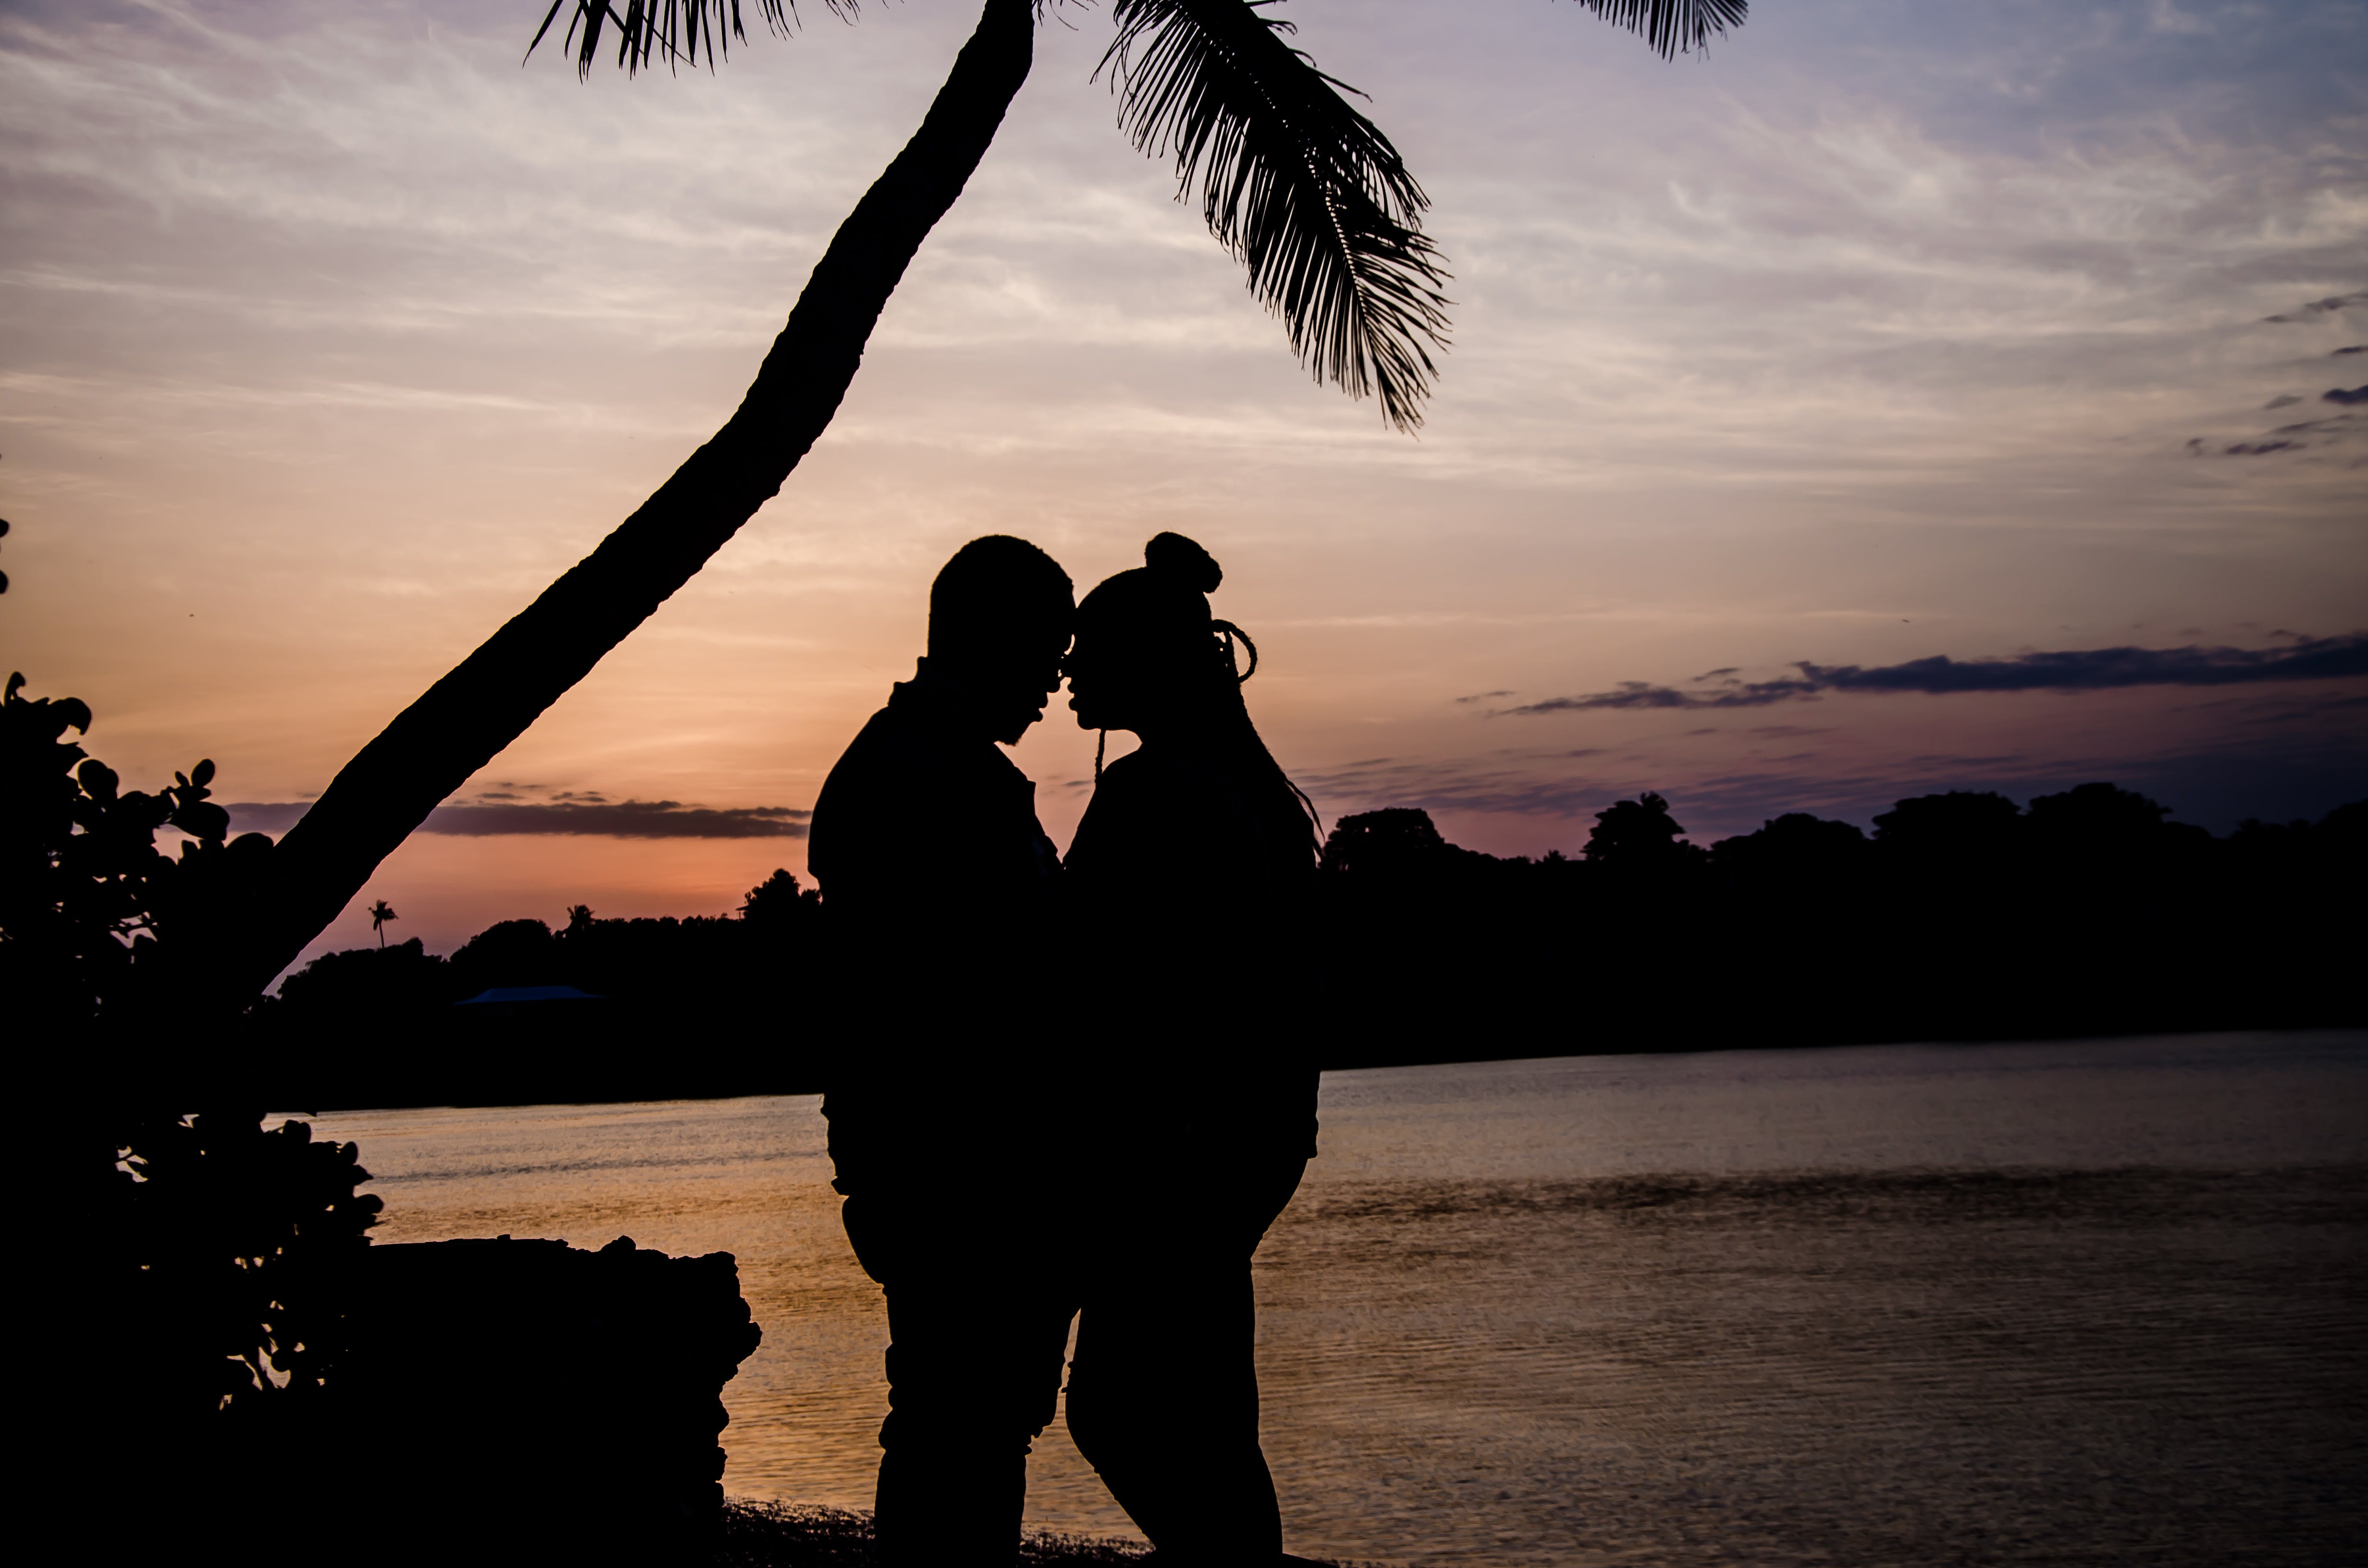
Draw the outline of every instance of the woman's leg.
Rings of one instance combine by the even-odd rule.
[[[1091,1294],[1082,1315],[1067,1393],[1067,1421],[1074,1441],[1167,1562],[1244,1564],[1279,1557],[1281,1545],[1278,1498],[1258,1442],[1258,1398],[1254,1362],[1255,1320],[1247,1258],[1207,1255],[1151,1259]]]
[[[1146,1201],[1131,1211],[1101,1214],[1096,1229],[1113,1243],[1087,1283],[1068,1389],[1067,1421],[1078,1448],[1164,1557],[1178,1562],[1252,1562],[1281,1554],[1280,1505],[1258,1440],[1259,1400],[1255,1366],[1256,1321],[1249,1260],[1265,1230],[1288,1201],[1305,1163],[1296,1145],[1279,1151],[1252,1147],[1221,1162],[1215,1180],[1153,1181]]]

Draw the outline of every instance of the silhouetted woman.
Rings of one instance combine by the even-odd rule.
[[[1276,1492],[1259,1447],[1249,1257],[1314,1153],[1315,1072],[1307,1040],[1308,945],[1303,935],[1317,852],[1312,809],[1268,752],[1250,719],[1240,689],[1258,660],[1248,638],[1209,610],[1221,570],[1194,541],[1164,532],[1146,546],[1146,566],[1105,580],[1081,604],[1067,673],[1080,726],[1133,731],[1142,746],[1102,770],[1067,858],[1078,987],[1092,1003],[1090,1059],[1080,1070],[1075,1148],[1089,1274],[1068,1392],[1068,1425],[1078,1446],[1166,1562],[1243,1564],[1281,1559]]]

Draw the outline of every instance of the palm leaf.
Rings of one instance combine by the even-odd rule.
[[[1585,8],[1616,25],[1643,35],[1651,47],[1666,58],[1685,51],[1705,48],[1712,38],[1745,22],[1749,0],[1577,0]]]
[[[1419,405],[1436,375],[1429,350],[1445,347],[1447,324],[1440,255],[1418,228],[1429,200],[1383,132],[1340,96],[1345,87],[1283,40],[1291,24],[1260,15],[1261,0],[1116,0],[1117,36],[1104,58],[1130,137],[1148,155],[1176,157],[1180,196],[1198,183],[1204,217],[1216,239],[1247,267],[1252,293],[1284,321],[1294,351],[1319,381],[1330,381],[1355,397],[1377,394],[1385,418],[1403,430],[1420,425]]]
[[[621,13],[611,0],[554,0],[529,48],[529,57],[564,8],[574,6],[564,46],[575,51],[579,76],[587,75],[598,61],[603,28],[613,24],[617,34],[617,63],[632,75],[648,66],[654,54],[664,59],[670,70],[678,62],[696,66],[703,45],[710,68],[727,53],[730,40],[746,40],[740,0],[625,0]],[[757,0],[768,29],[784,37],[797,21],[795,0]],[[824,0],[833,13],[851,21],[860,0]]]

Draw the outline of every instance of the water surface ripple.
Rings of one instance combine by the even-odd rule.
[[[2315,1563],[2350,1559],[2368,1530],[2368,1033],[1579,1058],[1327,1074],[1322,1158],[1258,1257],[1266,1436],[1294,1551],[1414,1564]],[[339,1113],[322,1131],[359,1141],[388,1208],[383,1240],[509,1233],[736,1253],[767,1341],[727,1391],[732,1492],[862,1506],[876,1460],[884,1314],[838,1233],[816,1102],[792,1098],[657,1105]],[[1120,1534],[1127,1524],[1056,1425],[1030,1460],[1032,1523]],[[1062,1194],[1038,1193],[1047,1252],[1064,1245]]]

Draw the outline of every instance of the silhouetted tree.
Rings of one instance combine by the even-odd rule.
[[[385,947],[346,949],[319,955],[280,982],[275,1023],[321,1026],[311,1032],[343,1031],[360,1026],[389,1026],[405,1030],[423,1027],[425,1014],[460,999],[446,959],[426,952],[420,937]]]
[[[384,947],[383,926],[386,923],[400,918],[387,901],[381,899],[372,903],[370,913],[374,933],[378,936],[381,948]]]
[[[1441,861],[1460,852],[1445,841],[1425,810],[1406,808],[1386,808],[1346,816],[1338,821],[1323,846],[1320,862],[1322,871],[1334,876],[1355,875],[1369,884],[1429,879]]]
[[[1582,852],[1588,862],[1614,871],[1637,872],[1674,870],[1699,862],[1705,852],[1680,839],[1687,830],[1673,818],[1666,800],[1656,792],[1645,791],[1634,801],[1620,801],[1596,814],[1596,824]]]
[[[457,984],[467,988],[470,994],[488,988],[551,985],[564,983],[563,957],[551,929],[542,920],[513,919],[495,923],[463,944],[449,960]]]
[[[134,1332],[109,1345],[110,1354],[134,1367],[135,1408],[166,1411],[185,1423],[263,1402],[308,1399],[330,1379],[345,1346],[338,1265],[363,1245],[381,1207],[380,1199],[354,1191],[368,1177],[354,1144],[313,1141],[310,1126],[295,1120],[266,1131],[254,1112],[146,1117],[129,1126],[111,1212],[119,1290]]]
[[[2317,891],[2357,917],[2362,913],[2362,902],[2357,896],[2360,888],[2368,884],[2368,798],[2340,806],[2322,818],[2312,830],[2313,850],[2310,877]]]
[[[2228,841],[2233,851],[2243,860],[2267,864],[2289,864],[2314,852],[2314,824],[2301,818],[2283,823],[2266,823],[2255,818],[2246,818],[2233,831]]]
[[[2032,829],[2065,842],[2152,844],[2160,833],[2169,809],[2142,795],[2105,782],[2084,784],[2061,793],[2032,798],[2027,810]]]
[[[120,1033],[142,1019],[181,1009],[207,980],[193,954],[212,918],[237,913],[229,899],[239,868],[259,860],[270,841],[256,834],[225,843],[229,815],[210,799],[215,764],[206,759],[156,793],[122,790],[119,775],[63,736],[68,729],[86,733],[93,716],[78,699],[24,699],[21,674],[10,676],[0,703],[0,988],[19,1016],[46,1018],[51,1027],[74,1028],[97,1021]],[[158,850],[154,835],[168,825],[187,835],[175,857]]]
[[[2089,783],[2058,794],[2035,797],[2030,802],[2024,823],[2026,847],[2035,876],[2057,882],[2115,879],[2135,892],[2141,886],[2161,893],[2200,873],[2214,845],[2211,835],[2199,826],[2166,821],[2169,809],[2140,794],[2105,783]]]
[[[1890,812],[1874,816],[1874,841],[1892,858],[1937,869],[1998,864],[2000,857],[2012,854],[2022,812],[2013,801],[1995,792],[1951,791],[1945,793],[1900,800]]]
[[[63,1516],[83,1520],[92,1554],[105,1556],[155,1520],[187,1530],[220,1474],[225,1437],[318,1392],[345,1346],[340,1262],[360,1245],[380,1202],[353,1191],[366,1178],[350,1144],[315,1143],[302,1122],[268,1130],[213,1035],[172,1024],[205,977],[193,969],[191,938],[224,868],[268,846],[258,836],[224,843],[228,816],[208,799],[215,767],[206,760],[155,794],[121,790],[120,778],[63,735],[89,732],[91,710],[77,699],[26,699],[17,675],[0,699],[0,1021],[8,1028],[17,1093],[42,1111],[30,1119],[24,1164],[38,1193],[34,1233],[19,1248],[40,1267],[59,1353],[40,1357],[25,1428],[34,1435],[33,1463],[64,1470],[32,1489]],[[154,835],[168,825],[188,835],[176,858],[157,850]],[[241,1492],[267,1491],[272,1478],[255,1471],[234,1477]]]
[[[754,927],[771,932],[789,931],[810,911],[820,906],[819,892],[801,889],[799,880],[785,869],[776,869],[759,884],[750,890],[739,910],[742,919]]]
[[[1806,812],[1789,812],[1770,820],[1753,833],[1717,841],[1710,848],[1711,863],[1723,874],[1748,887],[1783,887],[1796,893],[1806,887],[1828,888],[1848,880],[1863,868],[1868,844],[1865,834],[1853,824],[1822,819]]]
[[[344,767],[272,856],[267,920],[224,949],[238,994],[253,994],[334,918],[391,850],[689,578],[783,483],[828,423],[857,369],[871,329],[923,239],[960,194],[1030,68],[1038,0],[990,0],[915,136],[841,224],[734,416],[600,546],[421,697]],[[1389,142],[1288,39],[1292,27],[1250,0],[1114,0],[1117,35],[1106,56],[1124,125],[1147,154],[1174,157],[1181,188],[1196,188],[1212,233],[1247,266],[1252,292],[1284,322],[1292,347],[1318,378],[1377,398],[1386,419],[1411,427],[1434,371],[1429,351],[1444,341],[1443,272],[1420,224],[1428,199]],[[627,70],[715,58],[741,32],[738,0],[636,0],[620,14],[606,0],[553,0],[535,43],[566,8],[580,74],[598,62],[604,28],[616,25],[617,62]],[[1698,46],[1744,19],[1747,0],[1580,0],[1588,10],[1642,34],[1663,56]],[[759,0],[768,25],[787,28],[783,0]]]

